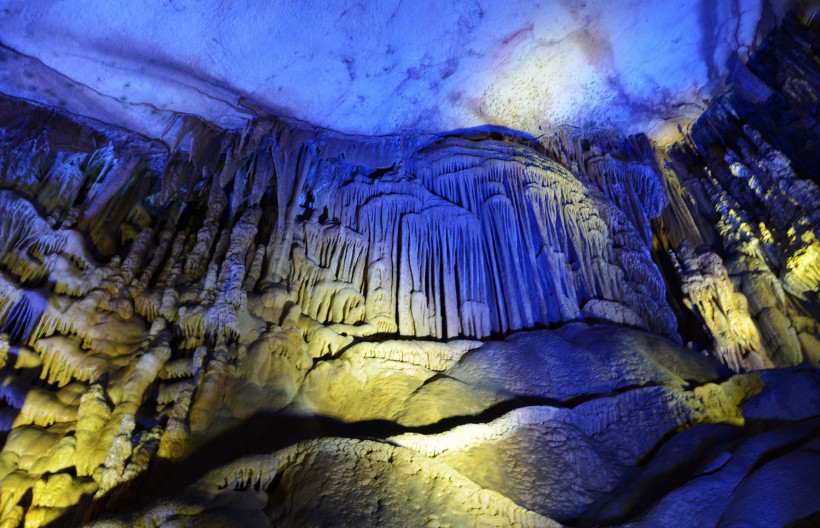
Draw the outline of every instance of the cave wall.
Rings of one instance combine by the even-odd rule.
[[[256,120],[241,131],[223,130],[188,115],[177,119],[171,148],[136,134],[9,97],[3,100],[2,192],[3,225],[1,332],[6,372],[3,384],[5,441],[0,498],[7,522],[45,523],[64,515],[97,514],[125,504],[129,493],[140,489],[149,465],[183,459],[201,445],[260,414],[290,409],[353,423],[386,419],[390,435],[506,404],[505,390],[433,383],[488,338],[580,321],[625,325],[677,339],[676,322],[667,302],[664,281],[650,254],[649,219],[661,212],[665,199],[661,177],[650,162],[625,151],[614,156],[586,154],[582,170],[571,154],[570,136],[557,137],[547,146],[511,130],[489,127],[438,135],[348,136],[282,119]],[[627,406],[668,405],[662,392],[631,398]],[[679,418],[646,424],[648,439],[663,435]],[[563,515],[581,514],[576,504]],[[390,372],[398,361],[403,374]],[[446,399],[430,404],[440,391]]]

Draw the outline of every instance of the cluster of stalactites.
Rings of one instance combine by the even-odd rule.
[[[243,291],[283,285],[307,314],[322,322],[374,325],[381,332],[443,337],[484,335],[585,317],[613,320],[674,335],[674,322],[665,307],[663,283],[644,247],[648,242],[647,217],[657,214],[658,201],[650,173],[642,165],[608,159],[590,160],[579,170],[590,183],[602,187],[621,209],[594,198],[572,173],[527,146],[499,140],[461,141],[455,136],[431,143],[429,139],[385,138],[367,140],[304,130],[284,122],[253,123],[241,134],[225,133],[191,116],[177,123],[169,159],[160,167],[112,145],[87,154],[52,158],[10,171],[27,174],[24,196],[47,196],[54,185],[69,186],[43,206],[67,226],[87,230],[97,252],[110,256],[122,242],[133,246],[123,265],[139,311],[150,319],[161,313],[162,297],[145,289],[151,283],[204,280],[197,302],[204,299],[215,308],[188,310],[182,317],[187,333],[198,337],[210,333],[230,336],[238,331],[219,304],[237,305]],[[180,270],[158,270],[171,249],[186,255]],[[18,148],[47,149],[39,144],[25,144]],[[633,226],[645,243],[634,241]],[[181,228],[187,213],[189,225]]]
[[[547,154],[567,168],[581,180],[591,183],[605,194],[629,219],[647,244],[651,244],[653,236],[651,220],[657,218],[668,204],[670,199],[664,178],[656,159],[657,155],[654,147],[645,135],[623,137],[611,128],[585,131],[560,126],[554,133],[542,136],[540,140]]]
[[[709,173],[702,184],[714,208],[716,234],[722,245],[725,265],[737,289],[749,299],[748,313],[759,329],[770,361],[779,366],[791,365],[805,361],[815,364],[820,358],[820,328],[812,315],[818,300],[817,293],[820,289],[820,244],[817,239],[819,189],[813,181],[800,178],[793,171],[788,159],[769,145],[757,131],[748,126],[744,128],[746,136],[738,140],[738,152],[728,148],[722,160],[713,161]]]
[[[776,137],[787,119],[804,116],[794,125],[817,132],[817,122],[806,112],[805,89],[816,94],[820,83],[811,84],[810,80],[820,78],[810,73],[799,94],[793,91],[795,67],[803,71],[813,63],[791,48],[786,61],[766,62],[776,55],[782,31],[763,48],[751,68],[767,78],[769,100],[791,110],[774,114],[754,110],[757,104],[741,89],[731,91],[715,102],[693,128],[692,138],[671,150],[666,175],[668,185],[677,191],[658,224],[665,234],[661,237],[677,266],[686,302],[711,337],[714,354],[734,369],[757,368],[768,365],[785,366],[806,362],[815,365],[820,361],[820,327],[816,319],[820,287],[820,243],[817,238],[820,216],[820,189],[809,175],[799,173],[792,159],[803,167],[803,144]],[[775,141],[786,147],[794,159],[771,145]],[[753,112],[756,126],[744,121]]]
[[[338,247],[337,237],[349,230],[361,236],[355,244],[366,244],[364,267],[358,262],[354,271],[296,273],[310,283],[337,281],[337,289],[354,288],[364,301],[365,320],[378,326],[381,331],[420,336],[449,337],[462,335],[480,337],[495,333],[586,317],[603,319],[674,334],[674,321],[665,304],[663,282],[649,255],[648,247],[623,212],[598,196],[563,167],[529,147],[497,140],[471,141],[452,136],[427,145],[406,160],[402,171],[388,170],[377,177],[352,171],[324,172],[323,187],[314,194],[318,226],[307,228],[307,260],[319,264],[330,247]],[[351,237],[344,234],[345,246]]]
[[[221,415],[240,415],[244,404],[229,402],[229,384],[241,367],[247,379],[277,385],[276,409],[291,402],[297,383],[319,359],[335,357],[358,337],[376,334],[433,338],[475,337],[584,318],[622,323],[674,336],[674,320],[665,301],[665,286],[635,219],[575,175],[531,145],[495,138],[425,137],[351,138],[276,122],[251,124],[243,133],[225,133],[190,117],[179,122],[172,148],[164,153],[121,136],[100,142],[98,137],[71,152],[61,151],[47,125],[3,137],[0,210],[0,362],[2,366],[0,427],[10,435],[4,453],[15,453],[35,437],[46,454],[35,464],[10,456],[0,458],[0,518],[11,523],[43,524],[68,511],[57,504],[104,505],[125,493],[154,458],[172,459],[185,455],[192,441],[224,426]],[[148,426],[135,418],[148,407],[158,422]],[[613,183],[638,172],[616,176],[616,166],[604,170]],[[32,508],[24,506],[25,490],[36,490]],[[635,181],[633,200],[643,201],[642,183]],[[33,373],[40,378],[39,387],[29,383]]]

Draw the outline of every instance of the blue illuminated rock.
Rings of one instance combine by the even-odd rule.
[[[494,123],[538,135],[561,123],[589,129],[612,125],[632,133],[645,132],[666,144],[680,137],[677,127],[692,122],[784,14],[795,3],[784,0],[731,0],[656,2],[633,0],[520,0],[509,6],[478,0],[448,2],[384,0],[374,4],[339,0],[306,5],[283,1],[226,3],[220,0],[176,0],[146,9],[127,2],[6,0],[0,26],[3,44],[24,54],[11,75],[0,77],[1,92],[55,105],[159,137],[171,113],[193,114],[226,127],[239,128],[247,118],[271,113],[291,116],[348,133],[388,134],[410,129],[429,132]],[[60,74],[54,82],[43,72],[50,68]]]

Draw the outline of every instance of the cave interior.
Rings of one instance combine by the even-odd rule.
[[[484,0],[444,2],[238,2],[169,0],[149,7],[127,2],[0,1],[0,487],[0,527],[277,526],[820,527],[820,4],[811,1],[722,0],[681,2],[521,0],[512,8]]]

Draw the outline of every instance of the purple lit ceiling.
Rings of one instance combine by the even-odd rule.
[[[537,133],[559,123],[588,127],[614,125],[630,132],[645,131],[661,141],[698,116],[731,73],[789,7],[787,0],[523,0],[496,3],[487,0],[350,2],[248,1],[244,2],[167,0],[162,2],[6,0],[0,20],[0,41],[28,58],[13,58],[20,63],[0,74],[0,91],[49,103],[159,136],[165,127],[168,110],[198,114],[219,124],[236,126],[255,113],[287,115],[346,132],[378,134],[407,129],[431,131],[492,123]]]

